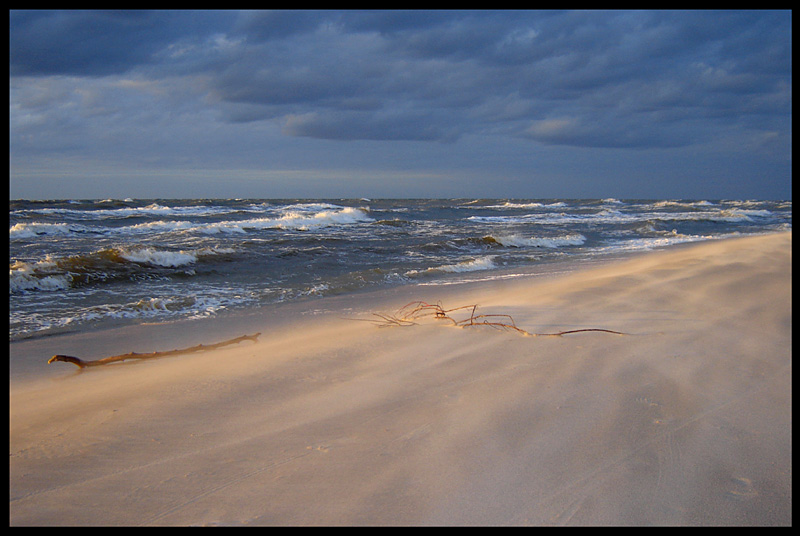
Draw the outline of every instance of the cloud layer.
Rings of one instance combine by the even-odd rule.
[[[454,11],[235,12],[231,11],[87,12],[10,12],[11,151],[95,152],[126,139],[150,158],[159,158],[153,144],[158,135],[134,139],[129,132],[158,126],[168,139],[179,133],[186,139],[186,150],[173,149],[177,159],[203,148],[203,140],[216,132],[223,148],[230,136],[260,137],[268,130],[285,139],[437,142],[449,147],[473,137],[505,139],[540,147],[652,150],[712,146],[716,150],[762,150],[787,161],[791,148],[791,12],[662,12]],[[88,148],[76,135],[95,141],[94,149]]]

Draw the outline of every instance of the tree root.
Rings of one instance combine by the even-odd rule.
[[[217,349],[226,346],[236,344],[245,340],[249,340],[256,342],[261,332],[250,335],[245,335],[232,339],[209,345],[200,344],[192,347],[167,351],[146,353],[138,353],[134,352],[93,360],[86,361],[76,357],[64,355],[55,355],[48,360],[48,364],[59,361],[73,363],[81,369],[88,367],[92,367],[132,359],[145,359],[179,355]]]
[[[560,336],[582,332],[602,332],[620,335],[625,335],[625,333],[607,329],[597,328],[589,328],[569,330],[553,333],[531,333],[517,326],[511,316],[506,314],[476,314],[477,304],[467,305],[450,309],[444,309],[440,303],[432,304],[421,301],[414,301],[402,307],[393,315],[373,313],[380,320],[368,320],[382,327],[404,327],[418,325],[418,319],[431,316],[437,319],[448,320],[458,327],[487,326],[504,331],[514,331],[527,336]],[[450,313],[462,310],[470,310],[469,317],[457,321]]]

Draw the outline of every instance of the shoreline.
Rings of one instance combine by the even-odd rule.
[[[269,324],[292,323],[298,319],[321,314],[333,314],[342,310],[349,311],[357,304],[366,300],[379,303],[398,295],[397,307],[428,294],[449,295],[460,289],[477,289],[506,280],[558,277],[664,251],[676,251],[683,248],[705,243],[749,237],[745,236],[673,244],[652,250],[615,252],[600,256],[576,259],[552,260],[529,266],[494,269],[483,279],[480,272],[472,273],[462,280],[407,283],[376,288],[367,288],[339,295],[307,298],[294,301],[271,303],[259,307],[234,310],[211,317],[157,321],[60,332],[9,341],[10,351],[10,364],[9,373],[12,380],[24,380],[51,375],[39,365],[55,354],[72,354],[85,359],[99,359],[109,355],[133,351],[143,353],[217,342],[208,338],[183,337],[179,334],[205,332],[220,340],[244,334],[248,330],[254,331],[270,330]],[[117,342],[110,344],[108,340],[119,341],[134,347],[120,347]],[[376,311],[363,310],[363,314],[369,316]],[[781,233],[760,234],[755,236],[768,236]],[[403,303],[402,295],[406,295],[410,298]]]
[[[696,241],[671,245],[654,251],[637,251],[617,252],[597,257],[549,261],[535,265],[491,270],[491,274],[482,279],[481,272],[469,274],[467,279],[444,282],[414,282],[377,288],[360,289],[349,293],[268,304],[258,307],[231,311],[212,317],[170,320],[61,332],[10,341],[10,375],[12,380],[25,380],[50,375],[48,368],[40,367],[54,354],[70,354],[86,359],[99,359],[113,354],[126,353],[131,351],[144,353],[218,342],[204,335],[200,340],[192,334],[203,332],[220,340],[238,336],[246,332],[271,331],[270,324],[290,324],[320,315],[336,315],[338,310],[353,315],[353,308],[364,302],[380,303],[396,298],[397,307],[432,294],[450,296],[460,289],[472,290],[506,280],[557,277],[656,252],[693,245]],[[361,317],[370,317],[376,310],[360,310]],[[189,333],[189,337],[180,336]]]
[[[675,245],[658,251],[636,253],[561,272],[555,262],[545,274],[441,286],[402,286],[272,307],[248,315],[62,335],[12,343],[10,390],[10,525],[791,525],[791,232]],[[518,326],[534,334],[581,328],[605,328],[630,334],[584,333],[561,337],[528,337],[483,326],[461,329],[431,321],[416,326],[383,329],[354,320],[391,312],[417,298],[453,307],[477,303],[482,314],[510,314]],[[144,352],[213,343],[261,330],[261,339],[212,352],[106,366],[80,373],[69,363],[45,363],[54,352],[93,359],[131,351]]]
[[[292,204],[267,202],[187,200],[159,204],[131,203],[130,207],[107,208],[66,205],[14,207],[12,211],[10,339],[19,340],[62,333],[101,330],[130,324],[217,316],[276,303],[450,278],[519,266],[520,270],[571,257],[578,263],[585,258],[662,247],[670,244],[791,229],[791,203],[730,201],[688,203],[652,200],[632,200],[628,203],[608,199],[521,203],[480,200],[468,204],[442,200],[385,200],[363,207],[365,220],[352,218],[353,203],[312,202]],[[46,216],[52,209],[60,212],[63,221],[55,225]],[[133,214],[143,220],[131,227]],[[303,230],[310,219],[315,224]]]

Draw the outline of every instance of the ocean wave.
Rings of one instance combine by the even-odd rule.
[[[303,203],[297,203],[281,206],[280,210],[291,212],[297,211],[306,212],[314,212],[336,210],[346,208],[339,205],[325,202],[305,202]]]
[[[727,208],[729,209],[717,209],[709,211],[684,212],[672,213],[650,213],[652,219],[664,221],[687,221],[728,223],[747,222],[753,222],[755,218],[768,218],[772,216],[771,212],[767,210],[753,209]]]
[[[744,209],[735,207],[722,209],[702,210],[687,212],[640,212],[630,213],[614,208],[604,208],[594,213],[584,214],[573,214],[565,212],[555,213],[534,213],[504,216],[472,216],[466,219],[474,222],[496,224],[525,224],[558,225],[572,224],[611,225],[627,224],[646,221],[660,221],[669,222],[673,221],[720,222],[730,223],[754,221],[754,218],[768,218],[773,216],[771,211],[763,209]]]
[[[190,221],[169,220],[165,221],[154,221],[116,228],[110,232],[121,235],[134,234],[144,234],[182,232],[188,232],[212,227],[217,224],[200,224]]]
[[[366,209],[362,208],[348,207],[331,207],[307,214],[303,211],[293,211],[288,208],[286,213],[278,219],[268,220],[264,220],[268,225],[272,225],[281,229],[292,229],[305,230],[324,227],[372,222],[374,221],[368,214]]]
[[[605,245],[594,248],[595,252],[616,252],[631,251],[650,250],[683,243],[687,243],[722,238],[722,236],[714,236],[682,235],[674,231],[666,233],[659,237],[648,237],[629,239],[611,240]],[[726,235],[729,236],[736,236],[736,234]]]
[[[61,307],[58,313],[11,313],[10,318],[10,327],[9,334],[11,340],[34,336],[41,333],[82,328],[89,324],[110,321],[131,320],[144,321],[156,319],[197,318],[204,318],[217,315],[224,310],[237,305],[240,300],[220,294],[213,296],[203,295],[190,296],[182,295],[154,297],[144,297],[137,300],[123,303],[95,305],[86,307]]]
[[[569,206],[564,202],[543,203],[537,202],[521,203],[508,201],[498,205],[490,205],[471,207],[469,208],[494,209],[520,209],[543,208],[549,209],[550,208],[561,208]]]
[[[752,219],[752,217],[767,218],[772,216],[772,212],[768,210],[764,209],[746,209],[735,208],[723,210],[721,214],[725,216],[738,217],[748,219]]]
[[[505,224],[524,223],[538,219],[543,219],[543,215],[531,214],[526,214],[524,215],[502,216],[471,216],[467,218],[468,221],[482,223],[498,223]]]
[[[94,233],[108,236],[141,235],[149,235],[160,233],[195,233],[209,235],[229,233],[240,234],[252,231],[273,229],[294,230],[317,230],[322,228],[373,222],[366,208],[342,207],[326,204],[308,204],[304,205],[293,205],[282,209],[270,217],[253,218],[240,220],[229,220],[214,222],[200,222],[188,220],[159,220],[118,227],[100,227],[69,223],[17,223],[10,227],[9,240],[30,240],[42,235],[51,236],[66,236],[76,233]]]
[[[494,256],[484,256],[476,258],[468,259],[457,263],[440,265],[422,270],[408,270],[405,275],[411,277],[426,274],[442,272],[449,273],[459,273],[485,270],[489,270],[497,268],[494,262]]]
[[[10,293],[29,291],[52,291],[63,290],[69,288],[72,282],[72,277],[66,274],[37,276],[29,272],[19,271],[10,274]]]
[[[535,247],[556,248],[564,246],[575,246],[584,244],[586,240],[586,236],[576,233],[566,235],[553,237],[527,237],[514,234],[493,236],[493,238],[500,244],[506,247]]]
[[[253,231],[276,229],[291,230],[314,230],[328,227],[373,222],[366,209],[350,207],[342,207],[326,204],[305,204],[303,205],[292,205],[281,209],[274,216],[239,220],[229,220],[210,223],[200,223],[184,221],[166,221],[142,223],[131,228],[138,230],[169,232],[193,232],[210,235],[224,233],[233,233],[238,234]]]
[[[206,248],[174,251],[148,247],[120,247],[103,249],[86,254],[61,257],[48,256],[39,261],[15,261],[10,264],[9,289],[11,293],[38,291],[56,291],[102,283],[124,280],[128,281],[155,275],[152,268],[159,269],[180,268],[195,264],[201,259],[231,254],[236,251],[231,248]],[[182,271],[181,275],[193,275],[193,273]]]
[[[97,208],[93,206],[86,208],[41,207],[26,207],[11,211],[11,215],[62,215],[78,219],[100,220],[113,219],[123,219],[135,217],[215,217],[231,213],[242,212],[246,213],[257,212],[262,212],[271,205],[224,206],[220,205],[179,205],[171,206],[155,202],[144,206],[131,206],[126,202],[104,200],[97,204],[113,204],[113,208]],[[83,204],[76,201],[74,204]]]
[[[119,306],[114,310],[107,311],[107,315],[115,317],[127,317],[136,318],[154,316],[172,315],[190,313],[194,317],[204,317],[213,315],[228,307],[227,302],[219,297],[210,298],[206,295],[198,295],[196,296],[172,296],[145,298]]]
[[[231,253],[235,250],[227,248],[214,250],[184,251],[171,251],[161,250],[154,248],[147,247],[128,250],[124,249],[120,251],[120,257],[129,261],[144,264],[167,267],[177,267],[195,263],[201,255],[206,255],[224,253]]]
[[[100,230],[78,224],[56,223],[17,223],[9,228],[9,240],[24,240],[34,238],[41,235],[56,236],[66,236],[75,233],[91,233],[93,232],[100,233]]]
[[[716,205],[708,200],[690,201],[664,200],[653,203],[653,207],[659,208],[670,207],[712,207]]]
[[[282,214],[275,217],[256,218],[238,221],[225,221],[200,225],[194,224],[186,225],[181,222],[169,222],[176,224],[174,230],[199,232],[205,234],[234,233],[245,233],[249,231],[270,230],[297,230],[301,231],[316,230],[332,227],[375,222],[368,214],[367,210],[362,208],[345,207],[325,208],[321,205],[316,207],[303,207],[292,209],[288,207],[282,210]]]

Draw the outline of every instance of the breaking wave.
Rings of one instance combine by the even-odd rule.
[[[310,204],[292,205],[271,211],[275,214],[256,218],[248,217],[238,220],[208,221],[161,219],[114,227],[69,223],[17,223],[10,227],[9,236],[10,241],[30,240],[42,236],[69,236],[80,233],[91,233],[111,237],[115,236],[148,235],[155,233],[190,233],[210,235],[225,233],[239,234],[262,230],[312,230],[331,227],[373,222],[366,208],[342,207],[326,204],[314,203]],[[149,212],[161,215],[174,215],[177,211],[171,208],[162,213],[154,207]],[[198,211],[185,211],[195,214]]]
[[[585,243],[586,237],[581,234],[575,233],[562,236],[550,237],[527,237],[514,234],[506,235],[500,235],[493,237],[500,245],[507,247],[534,247],[557,248],[565,246],[578,246]]]
[[[147,247],[121,247],[98,250],[92,253],[62,257],[49,256],[39,261],[15,261],[10,264],[10,278],[9,287],[10,293],[33,291],[54,291],[77,287],[82,287],[105,282],[124,281],[133,281],[159,275],[169,275],[156,271],[161,268],[179,268],[195,264],[201,259],[233,254],[235,250],[231,248],[207,248],[191,251],[173,251]],[[181,275],[191,275],[191,272],[181,271]]]
[[[456,273],[471,272],[485,270],[490,270],[496,268],[494,260],[494,256],[483,256],[473,259],[469,259],[456,263],[440,265],[422,270],[409,270],[406,275],[412,277],[424,274],[439,273]]]

